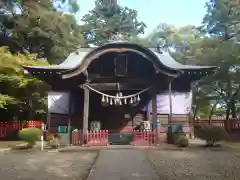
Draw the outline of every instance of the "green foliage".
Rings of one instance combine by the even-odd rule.
[[[172,127],[171,125],[168,129],[167,136],[167,143],[170,144],[175,144],[175,142],[178,138],[180,134],[180,132],[174,132],[172,131]]]
[[[182,63],[187,64],[196,63],[194,64],[217,66],[220,68],[214,74],[206,77],[197,82],[196,86],[193,87],[193,103],[197,108],[196,112],[202,116],[200,117],[210,117],[213,112],[218,109],[211,108],[219,104],[230,109],[232,117],[236,117],[236,106],[239,102],[240,96],[240,79],[238,78],[240,75],[240,44],[235,41],[240,36],[236,32],[232,33],[236,26],[232,26],[240,18],[236,18],[233,12],[234,18],[226,17],[221,20],[225,23],[222,25],[227,27],[224,32],[220,22],[220,20],[214,15],[209,16],[209,13],[216,14],[222,13],[221,16],[227,15],[223,12],[227,9],[222,9],[220,7],[212,5],[212,11],[218,10],[218,13],[209,11],[204,20],[204,29],[213,36],[206,36],[206,31],[199,31],[195,26],[187,26],[180,28],[175,28],[174,26],[163,23],[148,37],[153,41],[159,39],[160,44],[164,45],[163,48],[168,50],[175,49],[172,53],[174,58]],[[238,5],[231,9],[235,11]],[[217,2],[213,0],[208,2],[210,3]],[[219,8],[217,10],[213,8],[215,7]],[[147,42],[143,39],[143,43]],[[229,33],[232,34],[230,38]],[[238,11],[234,12],[238,14]],[[214,24],[217,27],[213,27]],[[220,29],[222,30],[220,34]]]
[[[240,42],[240,3],[236,0],[208,0],[206,4],[207,8],[207,12],[203,20],[203,25],[200,29],[193,26],[188,26],[177,28],[172,25],[162,23],[146,38],[134,40],[142,44],[148,44],[148,46],[155,46],[158,42],[164,50],[170,51],[174,49],[171,53],[175,59],[185,64],[194,64],[218,66],[219,68],[214,75],[204,78],[200,81],[193,88],[194,95],[193,100],[200,115],[208,117],[217,109],[212,109],[212,105],[220,104],[222,108],[225,107],[225,112],[228,108],[228,113],[226,112],[227,118],[231,112],[232,117],[236,117],[236,105],[239,103],[240,97],[240,48],[239,40]]]
[[[189,143],[189,142],[188,138],[184,135],[179,135],[176,139],[174,143],[176,145],[179,147],[188,147]]]
[[[28,53],[20,54],[21,53],[16,54],[12,54],[6,47],[0,47],[0,86],[1,84],[0,91],[0,108],[8,108],[9,111],[12,108],[18,111],[28,111],[28,112],[32,111],[29,106],[30,101],[31,99],[31,107],[34,107],[37,112],[45,108],[44,97],[47,86],[40,81],[32,76],[24,74],[23,65],[47,65],[47,63],[41,59],[37,59],[36,55]],[[14,115],[13,111],[11,114]]]
[[[2,27],[0,30],[0,45],[5,45],[9,46],[11,50],[15,52],[18,51],[22,52],[26,50],[32,53],[36,53],[39,57],[43,57],[47,59],[50,64],[57,64],[61,62],[73,51],[75,51],[80,45],[85,45],[83,36],[82,35],[82,28],[76,22],[75,18],[71,13],[78,11],[78,5],[76,0],[53,0],[55,1],[47,0],[36,1],[28,0],[23,1],[13,2],[13,5],[8,5],[3,6],[2,11],[5,12],[9,12],[1,16],[2,20]],[[14,9],[15,6],[19,7],[20,12],[16,13]],[[69,13],[65,13],[66,10]],[[13,6],[11,11],[11,7]]]
[[[7,95],[0,94],[0,108],[5,108],[7,105],[12,104],[16,104],[17,102],[15,98]]]
[[[207,11],[207,12],[203,20],[203,29],[210,34],[211,34],[223,37],[225,39],[230,39],[237,36],[239,34],[240,20],[240,5],[238,0],[210,0],[206,3]]]
[[[19,131],[19,137],[20,139],[25,141],[28,142],[29,146],[31,146],[35,145],[37,140],[39,140],[42,134],[42,131],[38,128],[24,128],[26,129],[21,129],[23,130]]]
[[[58,133],[53,133],[49,134],[47,138],[48,142],[48,146],[49,146],[54,149],[58,148],[60,145],[59,144],[60,134]]]
[[[124,37],[129,38],[135,37],[139,34],[143,33],[146,26],[144,23],[137,20],[137,11],[129,8],[120,6],[116,3],[108,4],[104,1],[100,0],[96,0],[94,9],[92,10],[81,19],[84,23],[84,33],[86,40],[87,38],[88,43],[96,45],[101,45],[106,43],[110,40],[112,36],[118,33],[122,34]]]
[[[178,28],[172,25],[166,24],[167,23],[162,23],[158,25],[158,26],[149,36],[150,42],[154,45],[160,44],[164,50],[166,50],[170,48],[173,48],[177,51],[174,53],[177,57],[182,55],[178,53],[180,53],[188,51],[191,47],[192,43],[194,43],[197,41],[199,41],[202,34],[201,33],[196,27],[191,25],[185,26]]]
[[[228,137],[228,135],[225,129],[221,127],[217,126],[209,125],[201,125],[196,127],[196,137],[200,138],[201,139],[206,141],[208,147],[209,146],[214,146],[216,142],[222,141],[227,139]]]

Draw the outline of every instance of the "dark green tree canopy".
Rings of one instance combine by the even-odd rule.
[[[77,8],[77,4],[73,0],[65,1],[56,0],[53,2],[50,0],[42,0],[38,1],[34,0],[22,0],[20,1],[15,1],[8,4],[2,12],[2,28],[0,29],[0,33],[1,45],[5,45],[9,46],[11,50],[16,51],[24,51],[26,50],[32,53],[37,53],[39,57],[43,57],[47,59],[51,64],[56,63],[58,64],[68,56],[68,54],[75,50],[80,46],[84,44],[84,39],[82,35],[82,30],[81,26],[77,24],[75,19],[73,15],[64,13],[64,9],[70,10],[70,12],[74,12]],[[7,7],[16,7],[11,9]]]
[[[82,20],[84,23],[84,35],[88,43],[99,45],[103,44],[109,41],[113,35],[120,33],[126,38],[130,38],[142,33],[143,33],[146,26],[145,24],[137,19],[137,11],[126,7],[122,7],[115,3],[108,3],[102,0],[97,0],[95,3],[95,8],[83,17]]]
[[[224,39],[230,39],[239,36],[240,30],[239,31],[240,23],[240,4],[238,0],[210,0],[206,3],[207,11],[207,12],[203,20],[203,29],[208,33],[212,35],[215,35],[224,37]]]

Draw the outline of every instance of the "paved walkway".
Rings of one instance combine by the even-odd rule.
[[[121,149],[117,150],[102,150],[100,153],[95,165],[91,171],[89,176],[86,180],[157,180],[159,179],[157,175],[152,168],[143,151],[135,149],[125,149],[119,150]]]

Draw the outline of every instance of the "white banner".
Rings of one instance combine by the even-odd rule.
[[[172,93],[172,113],[175,114],[187,114],[190,112],[192,104],[192,92],[176,92]],[[169,94],[170,93],[166,92],[157,95],[157,113],[160,114],[169,114],[170,112]],[[149,113],[152,113],[152,100],[151,100],[144,109],[146,111]]]
[[[48,112],[53,113],[64,114],[68,114],[69,112],[69,96],[70,98],[69,92],[60,92],[50,91],[52,92],[48,92]]]

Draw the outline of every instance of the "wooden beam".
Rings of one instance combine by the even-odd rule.
[[[87,139],[88,127],[89,110],[89,90],[88,88],[84,88],[84,104],[83,119],[83,143],[85,144]]]
[[[119,83],[119,86],[120,90],[142,90],[147,88],[151,86],[151,84],[147,83],[142,83],[136,84],[138,83],[133,84],[127,83]],[[89,85],[93,88],[97,90],[103,90],[107,91],[114,90],[118,90],[117,88],[117,84],[115,83],[90,83]]]
[[[153,79],[155,78],[151,77],[148,78],[144,77],[140,77],[136,78],[132,77],[91,77],[91,75],[89,75],[89,78],[88,78],[90,82],[95,83],[113,83],[117,82],[126,83],[142,83],[144,82],[153,83]],[[167,84],[167,81],[166,82]]]

